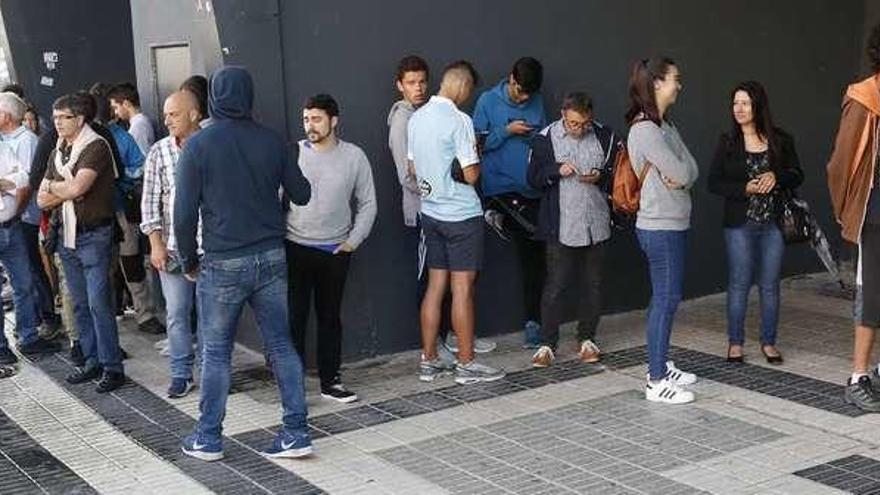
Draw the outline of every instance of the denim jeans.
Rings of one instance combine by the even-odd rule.
[[[108,225],[77,233],[75,249],[66,248],[63,244],[58,247],[66,280],[74,308],[74,317],[80,336],[80,343],[86,363],[86,367],[100,365],[107,371],[119,372],[123,371],[109,275],[112,235],[112,227]]]
[[[661,380],[667,373],[666,364],[670,337],[675,314],[682,297],[686,244],[688,231],[652,230],[635,229],[641,247],[648,261],[652,290],[647,321],[647,342],[650,380]]]
[[[761,323],[761,344],[775,345],[779,313],[779,303],[780,297],[779,278],[785,246],[781,232],[774,223],[760,224],[748,222],[740,227],[724,229],[729,268],[729,278],[727,298],[728,335],[730,344],[740,345],[744,343],[744,324],[746,316],[749,291],[754,281],[759,286]]]
[[[269,355],[280,391],[283,413],[283,429],[291,435],[303,437],[308,435],[307,414],[302,363],[294,347],[289,331],[287,289],[287,269],[283,247],[236,259],[212,260],[208,255],[202,261],[196,287],[199,333],[203,340],[201,383],[200,417],[197,426],[197,433],[210,441],[220,441],[222,433],[222,426],[230,384],[230,364],[238,321],[245,303],[250,304],[262,335],[265,350]]]
[[[43,322],[60,323],[60,317],[56,314],[54,296],[52,292],[50,282],[45,270],[40,252],[39,241],[39,226],[23,222],[21,224],[29,260],[33,285],[33,291],[35,295],[39,313]]]
[[[27,344],[34,342],[39,337],[37,328],[41,322],[33,289],[33,280],[21,223],[16,221],[6,228],[0,228],[0,261],[8,274],[13,291],[13,298],[16,321],[19,327],[19,344]],[[5,318],[0,317],[0,347],[8,347],[8,343],[4,333]]]
[[[181,273],[170,273],[159,271],[163,294],[166,300],[167,316],[167,334],[169,350],[171,377],[191,380],[194,360],[193,346],[192,317],[195,289],[195,284],[187,279]]]

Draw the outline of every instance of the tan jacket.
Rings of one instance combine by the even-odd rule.
[[[844,98],[841,119],[832,154],[826,168],[828,177],[828,185],[835,217],[842,229],[842,238],[858,244],[873,182],[878,150],[878,132],[880,132],[880,87],[876,78],[873,76],[863,81],[850,85]]]

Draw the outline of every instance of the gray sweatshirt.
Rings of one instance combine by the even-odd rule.
[[[641,188],[640,207],[637,217],[636,227],[645,230],[687,230],[690,226],[691,203],[690,190],[698,177],[698,167],[696,161],[683,142],[678,132],[674,126],[664,121],[660,127],[650,121],[646,120],[636,123],[631,127],[627,141],[627,146],[635,173],[640,174],[647,161],[653,165],[649,171]],[[682,188],[670,188],[662,181],[664,177],[680,184]]]
[[[412,104],[404,100],[400,100],[393,105],[388,115],[387,122],[389,129],[389,135],[388,142],[396,169],[399,182],[402,188],[402,207],[405,225],[414,228],[417,224],[417,217],[420,210],[420,193],[414,177],[408,173],[407,162],[407,128],[408,122],[415,110]]]
[[[287,219],[287,239],[302,245],[321,245],[347,243],[356,249],[369,234],[377,213],[377,208],[371,168],[366,156],[358,146],[338,139],[334,148],[317,152],[306,140],[299,142],[299,166],[312,187],[311,200],[302,207],[291,203]],[[351,207],[353,198],[356,209],[353,216]]]

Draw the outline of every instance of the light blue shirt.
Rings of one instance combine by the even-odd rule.
[[[426,104],[414,113],[408,124],[408,159],[413,162],[422,200],[421,213],[439,221],[456,222],[483,215],[481,204],[473,186],[455,181],[451,175],[452,162],[456,158],[463,169],[479,163],[476,147],[476,141],[471,118],[459,110],[451,100],[440,96],[433,96]]]
[[[32,163],[38,140],[37,136],[25,126],[24,125],[9,133],[2,134],[2,141],[8,145],[15,155],[21,168],[25,173],[29,173]],[[32,225],[39,225],[41,214],[40,210],[36,204],[36,191],[31,191],[31,197],[21,216],[21,220]]]

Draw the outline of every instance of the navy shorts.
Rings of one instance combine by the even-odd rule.
[[[452,222],[441,221],[422,214],[421,223],[426,250],[425,266],[430,269],[439,269],[453,271],[480,271],[482,264],[484,236],[483,216],[470,218],[462,221]]]
[[[859,254],[854,311],[855,324],[870,327],[875,329],[880,328],[880,224],[864,224],[859,245]]]

